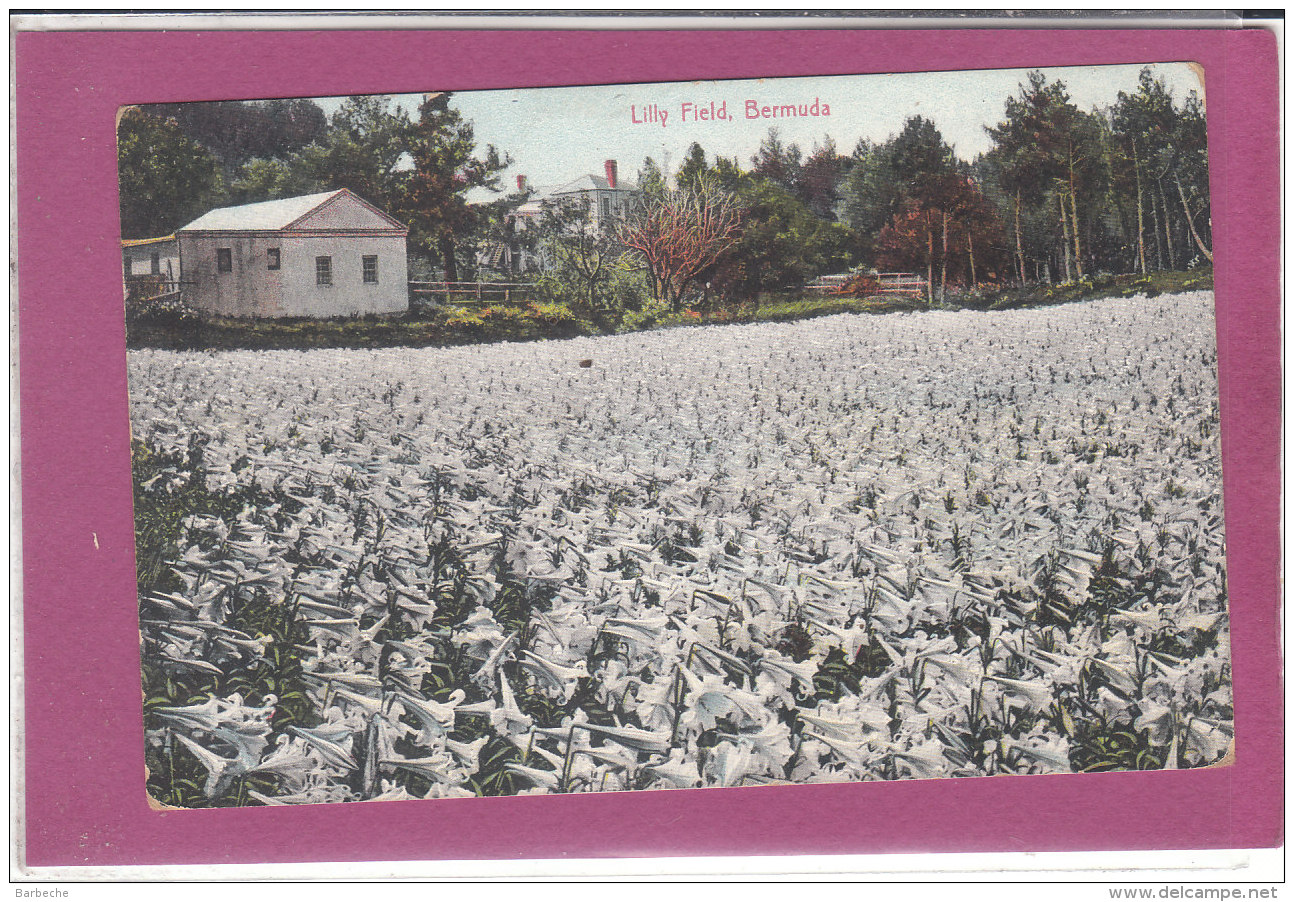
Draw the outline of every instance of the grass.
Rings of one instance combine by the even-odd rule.
[[[968,292],[950,300],[950,305],[978,309],[1011,309],[1054,305],[1111,296],[1129,297],[1140,294],[1150,298],[1160,294],[1200,290],[1211,290],[1213,286],[1213,269],[1209,267],[1190,271],[1153,272],[1143,276],[1134,273],[1121,275],[1099,274],[1072,282],[1049,285],[1033,285],[1020,288],[1005,288]]]
[[[133,348],[146,347],[179,350],[208,349],[279,349],[417,347],[435,347],[493,342],[572,338],[597,332],[594,326],[576,316],[566,305],[529,303],[503,306],[441,308],[437,310],[416,310],[400,316],[368,316],[326,319],[291,318],[279,319],[243,319],[181,315],[127,317],[128,345]]]

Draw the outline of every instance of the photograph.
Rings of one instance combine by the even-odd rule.
[[[1205,70],[1191,62],[510,88],[123,105],[116,127],[143,730],[138,792],[156,810],[755,786],[1226,768],[1236,760],[1223,491]]]

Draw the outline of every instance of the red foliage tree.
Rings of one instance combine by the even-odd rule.
[[[910,200],[881,231],[877,241],[877,262],[881,269],[925,272],[928,282],[928,297],[933,298],[936,283],[942,296],[949,284],[968,286],[996,277],[1002,251],[1002,228],[990,204],[970,178],[960,173],[950,173],[940,179],[936,189],[924,197]]]
[[[680,310],[685,291],[696,278],[735,245],[741,234],[741,211],[735,197],[719,189],[709,178],[700,178],[690,187],[666,191],[656,196],[646,196],[616,227],[616,237],[620,244],[637,254],[647,269],[654,289],[675,313]]]

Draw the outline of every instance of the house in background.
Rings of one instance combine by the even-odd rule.
[[[537,231],[548,208],[564,201],[583,199],[588,202],[593,227],[601,231],[609,231],[617,218],[626,213],[636,201],[639,193],[637,185],[619,180],[617,161],[611,159],[604,162],[604,175],[585,175],[571,181],[551,186],[531,186],[524,175],[517,175],[517,193],[529,192],[529,199],[509,212],[505,220],[508,235],[506,240],[492,242],[479,250],[477,257],[478,265],[507,274],[544,270],[550,265],[537,238]]]
[[[177,230],[183,301],[196,311],[211,315],[257,318],[307,317],[320,318],[372,314],[397,314],[408,310],[407,227],[347,189],[213,210]]]

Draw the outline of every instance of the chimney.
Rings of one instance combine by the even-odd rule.
[[[614,189],[618,187],[617,174],[617,162],[613,159],[605,160],[605,170],[607,183],[609,188]]]
[[[527,177],[523,174],[518,174],[516,177],[517,192],[524,192],[526,188]]]

